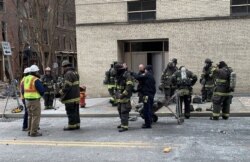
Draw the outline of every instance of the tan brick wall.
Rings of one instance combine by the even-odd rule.
[[[250,83],[248,80],[250,77],[249,69],[250,65],[250,59],[249,55],[250,51],[250,34],[249,30],[250,26],[250,19],[237,19],[235,20],[205,21],[200,21],[172,23],[161,23],[133,25],[120,25],[98,26],[77,26],[77,43],[79,72],[81,76],[81,82],[87,86],[87,92],[90,97],[95,97],[107,95],[107,88],[101,84],[104,78],[104,72],[108,69],[111,62],[117,59],[118,55],[117,40],[144,39],[169,38],[169,58],[176,57],[178,60],[178,65],[184,65],[189,69],[199,76],[200,75],[203,64],[205,58],[209,57],[216,63],[221,60],[225,60],[229,65],[233,67],[237,74],[237,92],[250,92]],[[195,89],[198,92],[200,88],[200,84],[197,82]]]
[[[79,12],[76,12],[76,22],[77,24],[82,23],[93,23],[112,22],[126,22],[127,20],[127,3],[125,2],[121,2],[123,3],[100,3],[89,5],[90,4],[84,5],[76,5],[76,10]]]
[[[184,18],[205,17],[225,16],[229,16],[230,14],[230,0],[157,0],[157,19],[171,19]]]
[[[195,1],[189,0],[157,0],[157,8],[156,12],[157,16],[156,16],[158,20],[167,19],[190,18],[205,17],[226,16],[230,16],[230,0],[193,0]],[[76,24],[85,23],[93,23],[114,22],[127,22],[127,0],[76,0]]]
[[[75,0],[75,4],[78,5],[90,4],[105,3],[113,3],[122,2],[131,1],[135,1],[133,0]]]

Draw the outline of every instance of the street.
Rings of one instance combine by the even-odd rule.
[[[0,162],[6,162],[19,161],[26,162],[51,161],[55,162],[70,161],[89,161],[93,162],[112,161],[133,161],[137,162],[142,161],[146,162],[149,161],[153,162],[178,161],[192,162],[195,161],[209,162],[214,161],[250,161],[250,124],[250,118],[231,118],[227,121],[223,120],[217,121],[211,121],[207,118],[195,117],[185,121],[183,125],[178,125],[175,119],[171,117],[160,117],[158,123],[153,124],[153,129],[149,129],[145,130],[140,128],[143,121],[140,117],[137,121],[130,122],[130,128],[128,132],[119,133],[116,128],[119,123],[119,118],[81,118],[81,129],[74,131],[63,131],[62,128],[67,122],[67,118],[42,118],[40,127],[43,137],[28,137],[26,132],[21,131],[22,119],[11,119],[1,120],[0,125],[1,132],[0,149]],[[162,152],[167,147],[173,148],[169,153]]]

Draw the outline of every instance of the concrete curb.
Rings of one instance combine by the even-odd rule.
[[[94,113],[96,114],[80,114],[80,117],[85,118],[93,117],[94,118],[99,118],[114,117],[118,117],[118,114],[114,113],[100,114]],[[250,112],[234,112],[230,114],[230,117],[250,117]],[[191,117],[209,117],[211,116],[211,112],[204,112],[198,113],[200,112],[194,112],[196,113],[191,113]],[[52,117],[50,118],[57,117],[67,117],[67,115],[65,114],[42,114],[41,117]],[[3,117],[10,118],[23,118],[23,114],[5,114],[5,116]],[[155,113],[160,117],[170,117],[174,115],[171,113]],[[134,112],[130,113],[131,116],[139,116],[139,114]],[[0,114],[0,117],[2,117],[2,114]]]

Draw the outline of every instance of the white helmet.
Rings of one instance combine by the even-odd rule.
[[[30,72],[38,72],[39,70],[38,66],[37,65],[33,65],[31,66],[30,67]]]
[[[30,67],[26,67],[28,68],[25,68],[23,73],[25,74],[30,73]]]
[[[50,67],[46,67],[45,70],[46,71],[51,71],[51,68]]]

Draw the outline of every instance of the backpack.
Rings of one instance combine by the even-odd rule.
[[[234,92],[236,85],[236,74],[237,73],[233,72],[232,68],[229,67],[230,72],[229,79],[229,84],[230,82],[229,86],[230,84],[229,88],[230,86],[230,91]]]
[[[105,78],[103,82],[104,85],[106,85],[110,83],[110,71],[106,71],[105,74]]]

